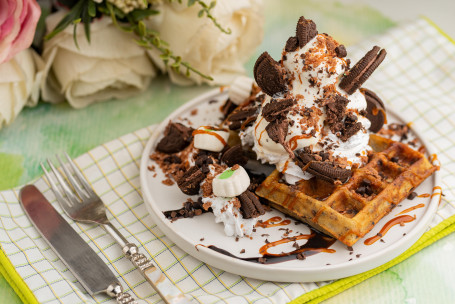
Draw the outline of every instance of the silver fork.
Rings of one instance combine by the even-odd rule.
[[[63,170],[64,175],[55,167],[48,158],[47,161],[61,188],[59,188],[42,162],[41,166],[52,189],[61,207],[69,217],[76,221],[91,223],[97,223],[109,233],[122,248],[124,254],[134,265],[152,286],[165,303],[170,304],[178,304],[190,303],[190,300],[143,254],[138,252],[138,248],[135,244],[128,242],[126,238],[116,229],[108,219],[106,215],[106,209],[102,201],[92,188],[81,172],[69,156],[65,153],[68,163],[74,174],[71,173],[69,168],[62,161],[58,155],[56,156]]]

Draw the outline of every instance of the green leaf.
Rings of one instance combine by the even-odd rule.
[[[188,2],[187,6],[189,7],[195,4],[196,2],[196,0],[188,0]]]
[[[143,21],[139,21],[138,23],[137,30],[138,28],[138,33],[140,37],[144,37],[146,35],[147,29],[145,23]]]
[[[73,31],[73,39],[75,44],[78,49],[79,49],[79,47],[77,39],[77,28],[78,22],[74,22]]]
[[[144,10],[135,10],[129,13],[128,16],[132,17],[133,21],[137,22],[143,19],[153,15],[159,14],[159,11],[158,11],[151,9],[146,9]]]
[[[209,9],[213,9],[216,5],[216,1],[212,1],[209,6]]]
[[[67,13],[57,25],[52,32],[45,36],[47,40],[52,38],[56,35],[61,32],[76,20],[80,18],[85,2],[86,1],[80,1],[69,11],[71,12]]]
[[[204,12],[205,11],[201,9],[198,13],[198,17],[200,18],[203,17]]]
[[[95,17],[96,15],[96,5],[94,1],[90,0],[88,2],[88,15],[91,17]]]

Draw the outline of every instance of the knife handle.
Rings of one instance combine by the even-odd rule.
[[[154,264],[143,254],[138,252],[138,247],[132,243],[127,243],[123,248],[124,253],[136,267],[164,301],[165,303],[170,304],[186,304],[191,302],[161,271],[161,270],[154,266]]]
[[[118,282],[112,284],[107,287],[106,293],[110,296],[115,298],[118,304],[138,304],[130,294],[126,292],[124,292],[122,287]]]

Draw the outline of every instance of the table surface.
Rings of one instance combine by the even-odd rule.
[[[39,164],[47,158],[64,151],[75,157],[105,142],[148,125],[159,122],[174,110],[188,100],[210,89],[208,86],[180,87],[171,84],[165,77],[161,76],[153,81],[149,89],[141,95],[125,100],[114,100],[96,104],[80,110],[74,110],[66,104],[52,105],[40,102],[37,107],[24,109],[12,125],[0,131],[0,190],[21,185],[41,175]],[[252,76],[252,67],[258,55],[266,49],[274,57],[278,56],[286,40],[294,30],[296,22],[301,15],[314,20],[320,32],[327,32],[344,45],[352,45],[364,38],[384,32],[398,23],[414,19],[422,15],[430,18],[452,37],[455,37],[455,22],[452,15],[455,10],[455,2],[448,0],[425,1],[399,0],[371,1],[346,0],[342,1],[288,0],[285,8],[282,1],[266,1],[265,15],[266,19],[264,41],[246,66],[249,75]],[[453,283],[455,279],[455,272],[449,269],[455,269],[455,233],[437,242],[403,262],[375,276],[324,302],[331,304],[340,303],[446,303],[453,302],[455,298]],[[0,297],[3,303],[22,303],[4,278],[0,276]]]

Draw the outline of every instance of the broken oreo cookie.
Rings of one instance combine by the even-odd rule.
[[[195,195],[199,193],[200,187],[200,183],[205,179],[206,175],[203,171],[196,166],[194,166],[189,168],[189,170],[184,173],[177,181],[178,186],[182,192],[188,195]]]
[[[260,55],[255,64],[254,69],[254,77],[258,85],[262,90],[264,92],[270,96],[272,96],[277,93],[282,92],[286,90],[285,73],[276,61],[266,52],[265,52]]]
[[[297,164],[301,167],[303,171],[306,171],[312,174],[318,178],[325,180],[334,184],[337,180],[343,183],[349,179],[351,175],[351,170],[341,168],[337,166],[331,162],[325,161],[316,161],[313,154],[305,152],[304,150],[300,150],[295,152]]]
[[[339,85],[339,87],[346,91],[349,95],[350,94],[354,93],[371,75],[384,59],[386,55],[386,51],[375,45],[372,50],[371,50],[350,69],[348,74],[343,77]]]
[[[242,214],[245,219],[254,218],[259,216],[265,214],[265,210],[263,206],[260,202],[257,196],[252,192],[248,190],[237,196],[241,204],[240,210]]]
[[[375,133],[379,131],[382,127],[386,121],[386,115],[384,103],[382,101],[374,92],[370,90],[365,88],[361,88],[360,91],[364,94],[367,104],[366,113],[367,111],[366,118],[370,120],[371,124],[369,130]]]
[[[277,100],[273,99],[263,107],[262,111],[262,115],[266,121],[271,122],[277,120],[285,119],[287,114],[291,109],[291,107],[297,103],[297,101],[293,99],[289,98],[287,99],[281,100]]]
[[[302,16],[301,16],[298,21],[296,31],[296,35],[301,49],[304,46],[312,39],[318,34],[318,32],[316,28],[316,25],[312,20],[306,19]]]
[[[192,135],[193,129],[189,127],[187,127],[180,123],[175,123],[169,122],[164,131],[164,136],[157,145],[156,149],[157,151],[169,154],[179,152],[189,145],[192,139]]]
[[[248,158],[245,154],[243,150],[241,145],[240,144],[229,148],[224,152],[221,158],[221,161],[228,165],[230,167],[234,166],[236,164],[243,166],[248,162]]]

